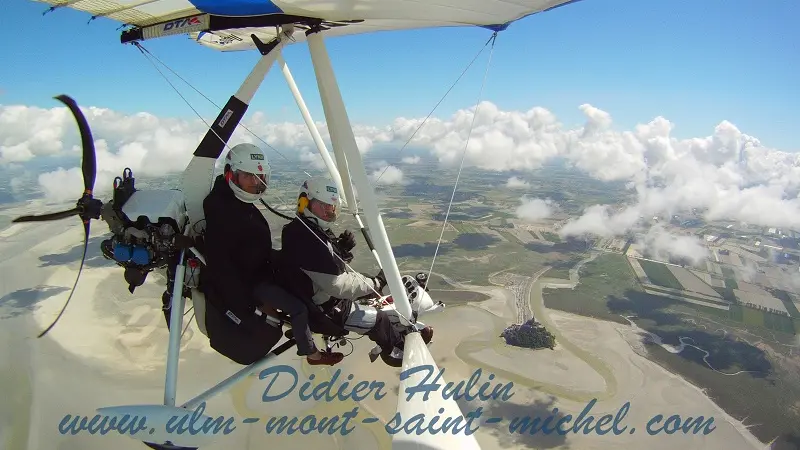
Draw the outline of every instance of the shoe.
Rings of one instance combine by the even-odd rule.
[[[431,326],[427,326],[421,330],[420,333],[422,337],[424,342],[426,345],[430,343],[433,337],[433,329]]]
[[[334,352],[321,352],[321,358],[317,359],[311,359],[307,356],[307,362],[311,365],[327,365],[331,366],[337,364],[343,360],[344,356],[342,353]]]

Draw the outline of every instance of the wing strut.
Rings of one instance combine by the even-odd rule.
[[[345,199],[348,205],[353,211],[357,210],[351,182],[350,183],[349,174],[346,170],[346,166],[338,169],[331,158],[327,148],[317,128],[302,96],[296,84],[289,68],[281,54],[279,53],[276,58],[306,124],[329,172],[339,191],[345,193]],[[343,179],[347,181],[347,187],[343,187]]]
[[[330,60],[319,27],[313,27],[306,33],[308,43],[334,150],[345,153],[354,184],[362,200],[367,221],[373,237],[373,243],[380,257],[392,297],[399,313],[412,321],[412,310],[378,209],[376,196],[369,182]],[[438,390],[425,401],[418,397],[407,402],[403,394],[405,388],[419,382],[424,371],[401,380],[401,386],[398,402],[398,411],[402,416],[401,420],[407,420],[417,414],[437,414],[440,407],[445,410],[444,417],[464,417],[457,403],[451,399],[445,400]],[[393,449],[404,448],[446,449],[461,448],[480,449],[474,435],[441,433],[436,435],[430,434],[418,436],[399,433],[393,437]],[[410,333],[406,338],[403,366],[403,370],[424,365],[438,372],[438,368],[418,333]]]
[[[213,183],[213,176],[216,160],[220,157],[235,129],[244,116],[252,99],[275,61],[281,49],[290,38],[294,30],[292,26],[286,26],[278,37],[269,43],[258,46],[262,56],[235,94],[230,97],[198,146],[184,173],[181,183],[181,190],[186,194],[186,206],[191,224],[197,224],[204,219],[202,204],[203,200],[209,192]],[[193,231],[200,232],[202,229]]]
[[[359,215],[358,205],[352,185],[346,156],[341,148],[335,147],[334,151],[338,166],[334,164],[329,152],[311,116],[300,92],[282,55],[279,53],[277,58],[290,89],[302,114],[305,122],[333,180],[336,184],[340,192],[344,192],[347,205],[356,220],[368,246],[379,267],[383,268],[379,255],[375,248],[371,238]]]

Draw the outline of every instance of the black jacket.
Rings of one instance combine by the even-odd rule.
[[[213,188],[203,203],[206,225],[204,239],[205,256],[207,264],[201,272],[202,285],[209,301],[224,313],[228,308],[242,320],[255,320],[254,310],[258,305],[254,297],[254,289],[257,283],[264,281],[274,281],[272,237],[267,220],[254,204],[245,203],[236,198],[232,190],[221,174],[215,181]]]
[[[282,277],[283,283],[292,283],[291,290],[297,295],[301,295],[319,305],[338,299],[353,300],[375,293],[379,286],[375,280],[355,272],[349,272],[340,258],[343,254],[336,245],[335,236],[329,231],[324,231],[311,220],[295,218],[283,227],[281,242],[282,268],[288,276]]]

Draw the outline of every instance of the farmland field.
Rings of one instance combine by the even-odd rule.
[[[788,314],[788,312],[782,301],[770,295],[764,295],[752,292],[745,291],[735,288],[734,293],[739,301],[745,304],[749,303],[760,306],[767,309],[771,309],[784,312]]]
[[[689,271],[684,268],[675,266],[667,266],[668,268],[677,279],[684,289],[691,291],[700,293],[714,297],[721,298],[718,292],[713,289],[699,278]]]
[[[490,298],[488,295],[478,292],[462,290],[449,290],[431,289],[430,292],[431,297],[435,299],[435,301],[442,301],[446,304],[463,304],[469,302],[479,302],[487,300]]]
[[[666,265],[651,261],[640,259],[638,262],[646,274],[649,279],[653,284],[673,289],[683,290],[684,288],[675,276]]]

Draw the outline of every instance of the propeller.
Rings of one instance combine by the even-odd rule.
[[[13,223],[36,222],[64,219],[76,215],[80,218],[84,226],[84,240],[83,253],[77,276],[69,296],[62,309],[52,324],[39,334],[38,338],[42,337],[53,328],[64,312],[71,299],[78,282],[85,260],[90,232],[90,219],[100,219],[101,210],[103,205],[100,200],[94,199],[92,195],[96,177],[96,158],[93,138],[86,119],[73,99],[65,95],[61,95],[54,98],[65,104],[74,116],[79,128],[82,144],[82,168],[84,184],[84,191],[75,208],[59,212],[18,217],[12,221]]]

